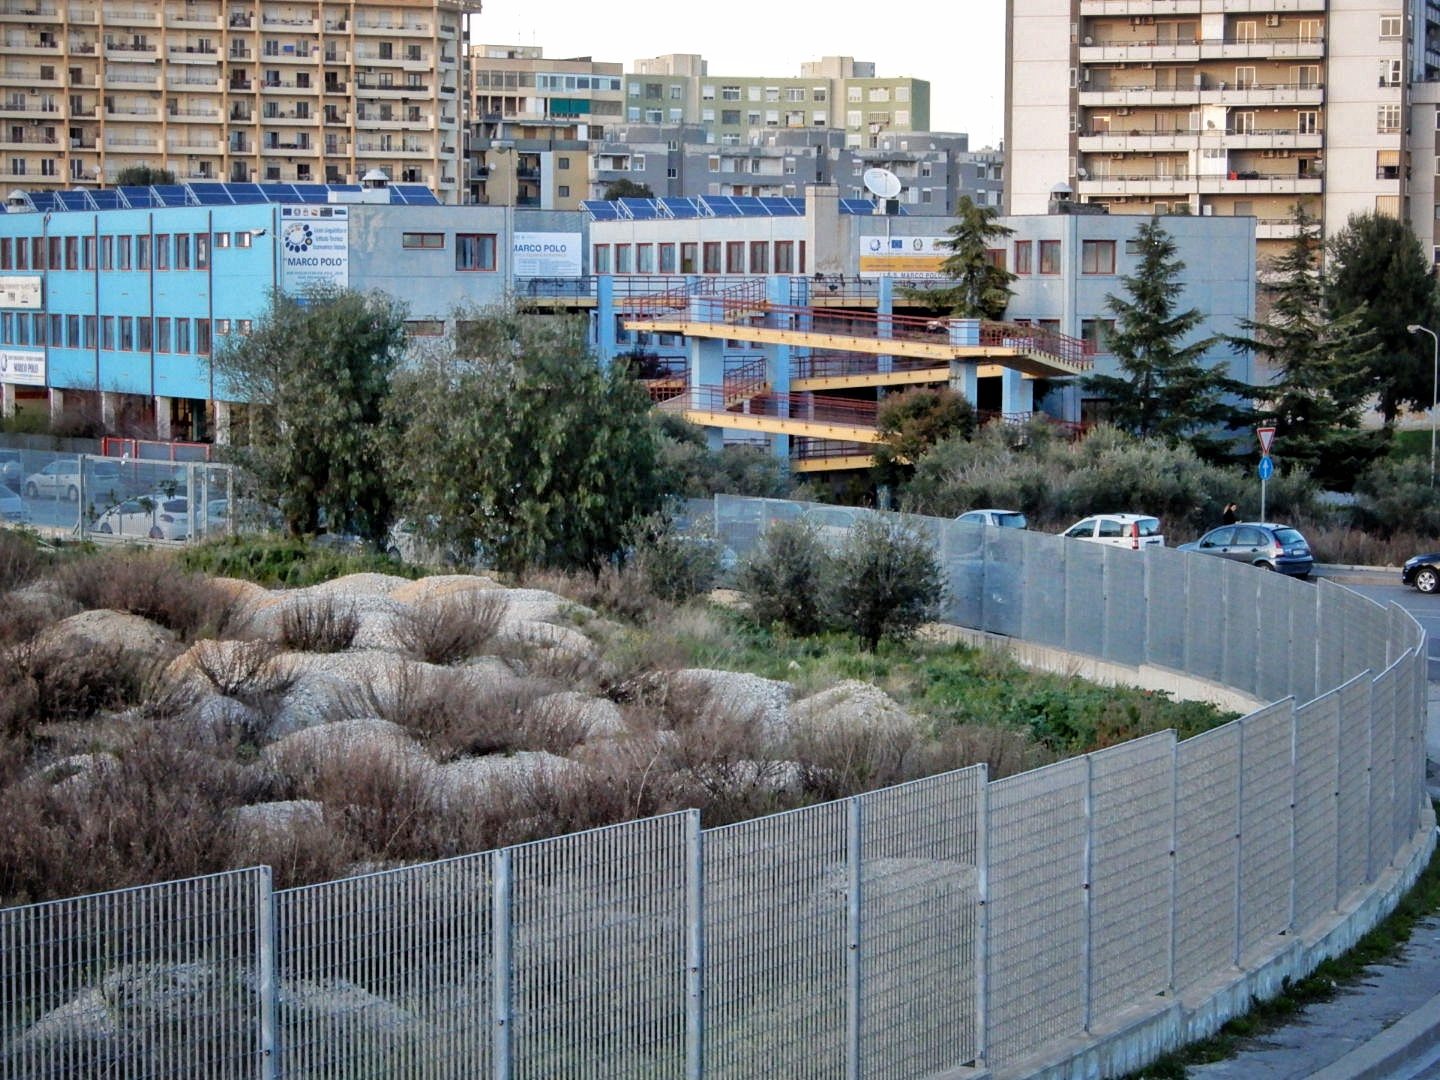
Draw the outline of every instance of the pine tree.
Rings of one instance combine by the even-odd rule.
[[[993,209],[975,205],[968,196],[961,196],[956,207],[956,223],[947,229],[947,238],[940,244],[952,253],[942,262],[941,270],[954,284],[942,288],[908,291],[909,297],[960,318],[1002,319],[1011,296],[1010,284],[1016,276],[991,261],[990,250],[1015,231],[999,222]]]
[[[1238,409],[1229,399],[1246,388],[1228,377],[1226,363],[1207,365],[1201,359],[1217,340],[1214,336],[1185,342],[1205,318],[1200,309],[1175,310],[1184,288],[1178,277],[1186,265],[1176,257],[1176,244],[1156,218],[1140,226],[1135,237],[1142,258],[1134,275],[1122,277],[1126,296],[1107,296],[1107,306],[1118,322],[1107,340],[1123,375],[1091,375],[1082,382],[1086,390],[1101,394],[1109,400],[1111,420],[1119,427],[1139,435],[1189,440],[1201,452],[1217,452],[1219,444],[1204,431],[1236,422]]]
[[[1245,322],[1246,336],[1231,339],[1235,348],[1252,351],[1274,369],[1273,389],[1263,400],[1257,418],[1276,427],[1276,457],[1286,469],[1304,469],[1326,487],[1348,489],[1359,472],[1387,448],[1387,430],[1361,430],[1360,423],[1369,392],[1368,368],[1377,351],[1357,312],[1332,319],[1325,312],[1325,280],[1319,265],[1321,245],[1318,223],[1299,206],[1294,209],[1298,233],[1286,252],[1269,263],[1273,299],[1268,320]]]

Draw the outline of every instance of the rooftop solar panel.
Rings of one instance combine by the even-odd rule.
[[[146,186],[122,186],[115,189],[119,192],[122,204],[132,208],[150,208],[159,204],[150,187]]]
[[[583,200],[580,206],[590,214],[593,220],[602,221],[619,219],[618,207],[610,202],[598,200]]]
[[[803,202],[780,196],[763,196],[758,199],[771,215],[779,217],[801,216],[804,212]]]
[[[664,213],[673,218],[680,219],[690,219],[700,216],[700,211],[694,199],[690,197],[660,197],[658,201]]]
[[[36,211],[45,212],[64,209],[63,205],[59,204],[56,198],[56,192],[27,192],[28,199]]]
[[[250,204],[268,201],[265,197],[260,185],[252,183],[231,183],[224,186],[236,204]]]
[[[90,200],[84,190],[76,190],[72,191],[60,191],[55,193],[56,200],[63,209],[72,211],[87,210],[91,208]]]
[[[99,189],[90,192],[90,199],[98,209],[104,210],[118,208],[120,204],[119,193],[112,189]]]
[[[324,203],[328,202],[329,189],[323,184],[298,184],[293,185],[300,200],[306,203]]]
[[[396,192],[400,194],[401,200],[408,205],[441,205],[439,199],[433,191],[423,185],[391,185],[392,201]]]
[[[293,203],[301,201],[292,184],[264,184],[258,185],[266,201],[273,203]]]
[[[660,217],[661,213],[653,200],[646,198],[623,198],[618,201],[621,215],[635,220],[648,220]]]
[[[181,206],[190,205],[190,195],[186,185],[154,185],[151,190],[164,206]]]

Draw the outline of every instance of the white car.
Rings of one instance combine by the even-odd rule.
[[[1016,510],[987,508],[970,510],[955,518],[955,523],[966,524],[980,524],[1005,528],[1028,529],[1028,521],[1024,513]]]
[[[0,485],[0,518],[10,522],[26,522],[30,520],[30,514],[21,497],[8,486]]]
[[[54,460],[25,478],[24,495],[32,499],[42,496],[75,501],[79,498],[81,483],[80,463],[77,458]],[[98,501],[98,496],[114,490],[119,484],[119,465],[110,461],[89,461],[86,467],[85,481],[88,502]]]
[[[1163,546],[1165,542],[1159,519],[1151,516],[1121,513],[1092,515],[1076,523],[1062,533],[1064,537],[1136,549]]]
[[[188,536],[188,500],[183,496],[168,497],[160,492],[125,500],[105,511],[95,522],[94,531],[105,535],[162,540],[185,540]]]

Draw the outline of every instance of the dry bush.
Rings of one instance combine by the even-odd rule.
[[[47,628],[73,612],[72,606],[67,600],[40,592],[0,592],[0,646],[19,644],[32,640]]]
[[[1306,537],[1317,562],[1328,563],[1398,567],[1414,554],[1434,550],[1437,545],[1433,536],[1407,531],[1397,532],[1387,537],[1348,526],[1319,526],[1306,524],[1298,526]]]
[[[344,876],[360,855],[353,838],[342,829],[337,831],[323,817],[320,821],[303,820],[275,830],[231,828],[227,841],[226,863],[234,867],[262,865],[271,866],[275,888],[288,888],[336,879]]]
[[[0,651],[0,733],[29,739],[43,723],[86,720],[102,712],[119,710],[143,703],[159,683],[163,663],[152,656],[117,646],[89,645],[79,647],[64,643],[20,645]]]
[[[38,548],[34,535],[0,527],[0,590],[9,591],[23,586],[37,579],[48,564],[48,557]]]
[[[342,605],[332,596],[308,598],[288,604],[281,615],[280,638],[282,646],[289,651],[320,653],[342,652],[350,647],[359,629],[359,617],[352,605]]]
[[[679,670],[695,666],[725,668],[730,666],[729,656],[735,652],[735,635],[721,615],[709,605],[689,605],[670,609],[658,615],[642,629],[627,628],[605,650],[604,658],[610,669],[604,685],[623,695],[622,688],[652,672]]]
[[[404,650],[419,660],[438,665],[454,664],[477,655],[493,640],[505,616],[507,605],[502,590],[468,590],[446,597],[434,597],[409,606],[392,616],[392,628],[398,642]]]
[[[272,642],[258,640],[246,642],[226,643],[211,641],[198,642],[189,655],[195,667],[217,693],[257,707],[284,696],[297,680],[296,669],[279,658],[279,648]]]
[[[222,635],[235,619],[237,607],[231,594],[202,575],[182,571],[168,553],[119,550],[67,563],[54,576],[59,590],[87,609],[110,609],[138,615],[166,627],[186,641]]]
[[[915,771],[915,758],[922,741],[917,731],[908,726],[860,721],[830,722],[822,720],[798,726],[791,739],[790,756],[800,764],[801,782],[805,791],[820,800],[844,798],[907,780],[924,773]]]
[[[245,771],[198,748],[181,727],[143,723],[128,730],[104,765],[59,781],[36,773],[0,792],[0,820],[7,822],[0,834],[0,902],[29,902],[214,872],[226,868],[226,850],[220,842],[227,811],[247,801],[251,793]]]
[[[523,587],[547,590],[584,606],[631,622],[644,623],[666,610],[668,605],[651,592],[642,573],[633,564],[618,568],[607,564],[596,573],[581,571],[536,570],[527,574],[520,583]]]

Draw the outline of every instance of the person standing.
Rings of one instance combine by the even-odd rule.
[[[1222,524],[1228,525],[1237,523],[1237,504],[1229,503],[1225,507],[1222,516]]]

